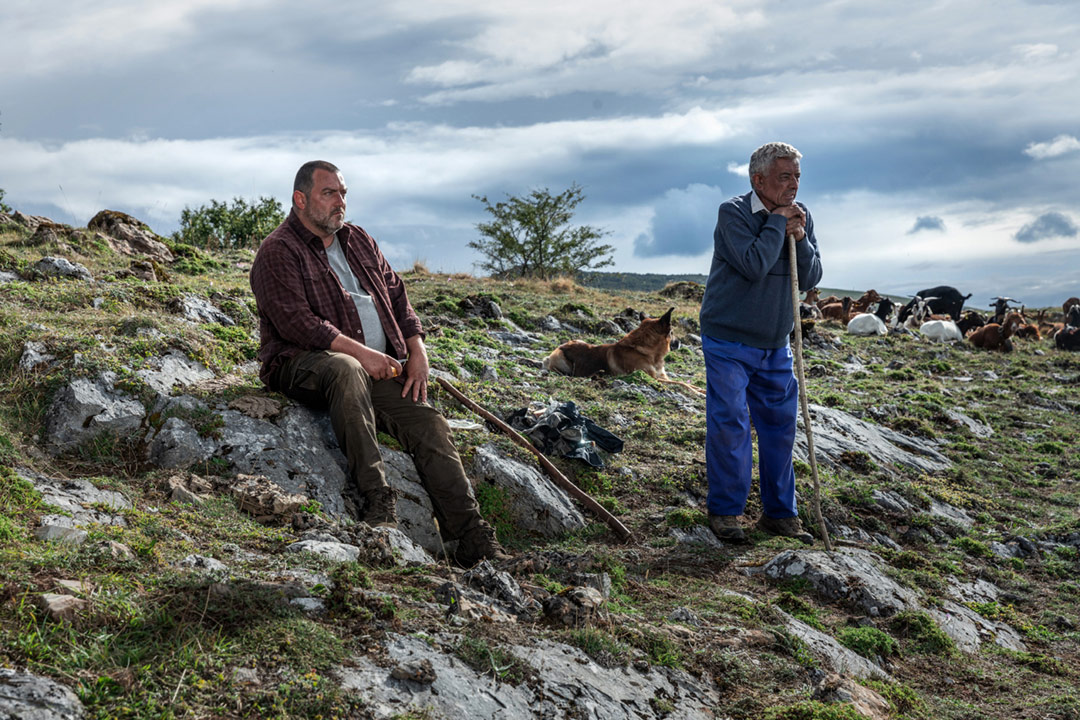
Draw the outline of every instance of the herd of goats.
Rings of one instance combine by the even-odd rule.
[[[1080,298],[1071,297],[1062,304],[1062,322],[1051,322],[1046,309],[1039,310],[1034,318],[1029,321],[1024,306],[1014,307],[1018,301],[1007,297],[992,297],[993,315],[989,316],[974,310],[963,310],[964,303],[972,294],[963,295],[953,286],[939,286],[921,291],[902,307],[871,289],[858,298],[830,296],[821,299],[816,288],[808,291],[801,307],[801,315],[804,325],[813,320],[835,321],[844,325],[849,333],[857,335],[887,335],[891,331],[907,330],[920,333],[931,340],[942,342],[967,341],[978,348],[1008,352],[1013,349],[1012,337],[1037,340],[1052,338],[1057,348],[1071,351],[1080,350]]]

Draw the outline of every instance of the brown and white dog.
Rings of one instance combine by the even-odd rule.
[[[704,395],[703,390],[687,383],[669,378],[664,367],[664,359],[670,350],[671,336],[671,313],[675,308],[671,308],[659,318],[645,318],[638,327],[617,342],[597,345],[575,340],[559,345],[543,362],[543,367],[548,370],[575,377],[588,377],[601,373],[624,375],[640,370],[662,382],[678,385],[696,393]]]

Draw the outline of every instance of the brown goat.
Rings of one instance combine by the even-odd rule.
[[[830,295],[817,301],[817,305],[819,309],[823,309],[827,305],[842,302],[841,298],[835,295]]]
[[[1062,306],[1063,314],[1068,317],[1070,310],[1073,306],[1080,306],[1080,298],[1075,297],[1071,297],[1064,301]]]
[[[820,308],[822,316],[826,319],[831,320],[836,320],[846,324],[846,320],[849,314],[852,302],[851,298],[845,296],[842,301],[830,303]]]
[[[1012,342],[1010,338],[1016,331],[1023,321],[1022,316],[1016,312],[1010,312],[1005,318],[1003,324],[989,323],[971,332],[966,338],[976,347],[988,350],[998,350],[1004,352],[1010,352],[1013,348]]]

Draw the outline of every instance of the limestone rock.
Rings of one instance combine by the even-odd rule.
[[[56,542],[69,545],[81,545],[87,540],[88,536],[87,532],[74,527],[52,524],[44,524],[34,530],[33,534],[36,539],[43,542]]]
[[[164,395],[169,395],[175,386],[188,386],[214,377],[214,374],[201,363],[187,357],[182,351],[175,349],[170,349],[165,355],[149,359],[145,368],[139,370],[135,373],[158,393]]]
[[[56,358],[47,352],[47,348],[43,343],[36,341],[29,341],[24,344],[23,351],[19,361],[19,368],[25,372],[30,372],[41,366],[51,365],[55,362]]]
[[[85,716],[85,711],[81,702],[72,690],[50,679],[27,672],[8,668],[0,668],[0,718],[15,720],[82,720]]]
[[[62,257],[46,256],[32,266],[32,270],[37,274],[47,278],[72,279],[92,281],[93,277],[86,267],[78,263],[74,263]]]
[[[495,599],[513,613],[519,616],[529,617],[538,614],[541,610],[540,604],[534,599],[525,593],[509,573],[496,570],[489,561],[485,560],[463,574],[463,578],[467,583],[481,590],[487,595]]]
[[[120,437],[133,433],[139,429],[146,414],[142,404],[119,393],[113,392],[111,375],[105,374],[96,379],[78,378],[62,388],[55,396],[46,414],[44,437],[47,445],[52,452],[58,453],[71,449],[104,432],[110,432]]]
[[[60,622],[70,622],[89,604],[87,600],[65,594],[49,593],[45,593],[35,596],[34,601],[37,606],[46,613],[52,620]]]
[[[235,321],[207,300],[196,295],[188,293],[169,304],[169,310],[181,315],[186,319],[196,323],[215,323],[227,326],[235,326]]]
[[[122,515],[109,513],[93,506],[103,506],[117,511],[132,508],[131,502],[120,493],[114,491],[99,489],[89,481],[81,478],[63,479],[56,479],[20,467],[17,472],[24,479],[32,483],[41,495],[43,502],[67,512],[69,515],[47,515],[42,518],[43,522],[65,527],[81,527],[93,523],[108,525],[126,526],[127,522]]]
[[[560,488],[534,468],[502,455],[491,445],[485,445],[476,449],[473,469],[477,478],[490,482],[503,490],[507,497],[509,510],[516,526],[528,532],[548,538],[585,527],[586,523],[584,516],[573,504],[569,496]]]
[[[962,651],[976,652],[982,643],[990,641],[1008,649],[1021,650],[1024,645],[1018,633],[1005,623],[984,618],[968,608],[946,599],[939,607],[923,607],[917,593],[896,583],[878,568],[885,561],[865,549],[841,548],[830,554],[815,550],[783,551],[773,558],[760,570],[768,577],[775,580],[803,578],[826,600],[845,603],[872,617],[887,617],[903,610],[925,610]]]
[[[818,405],[810,405],[816,454],[818,462],[833,468],[841,466],[841,456],[847,452],[865,452],[878,464],[883,466],[898,465],[929,473],[938,472],[951,467],[951,462],[943,455],[924,441],[906,436],[893,430],[860,420],[849,414],[837,409]],[[794,454],[800,460],[807,461],[807,442],[800,414]]]
[[[851,704],[859,715],[870,720],[889,720],[892,716],[889,702],[878,693],[849,679],[831,672],[815,686],[815,698],[827,703],[840,703]]]
[[[714,688],[682,671],[663,668],[641,671],[634,668],[603,668],[577,648],[542,640],[530,646],[512,645],[504,648],[537,675],[529,682],[516,685],[493,683],[490,672],[477,671],[417,637],[391,634],[385,651],[395,666],[429,660],[435,680],[429,685],[394,677],[368,655],[353,657],[352,666],[334,669],[344,689],[362,694],[373,717],[384,720],[412,709],[429,708],[435,716],[450,718],[496,717],[501,718],[556,717],[577,717],[598,720],[654,720],[658,717],[649,700],[663,697],[674,709],[668,717],[684,720],[704,720],[714,718],[719,698]],[[442,641],[451,646],[456,640],[450,636]]]
[[[163,264],[174,262],[175,258],[167,246],[144,224],[131,216],[121,212],[109,210],[101,210],[87,224],[88,230],[97,231],[107,236],[113,249],[124,254],[144,256]]]
[[[571,627],[584,627],[594,623],[602,609],[604,600],[600,592],[591,587],[572,587],[545,599],[542,603],[544,615],[551,622]]]
[[[195,554],[184,557],[178,564],[179,567],[205,571],[211,573],[222,573],[228,570],[227,566],[223,563],[211,557]]]
[[[201,437],[197,431],[181,418],[173,416],[167,419],[148,446],[147,457],[155,466],[168,469],[184,469],[210,458],[218,447],[211,439]]]
[[[337,542],[305,540],[287,545],[286,550],[292,552],[307,552],[321,555],[335,562],[355,562],[360,554],[360,548],[356,546]]]
[[[828,635],[791,616],[782,610],[774,608],[784,619],[788,630],[806,643],[812,654],[824,660],[828,667],[838,673],[855,677],[882,680],[891,680],[889,674],[877,664],[845,647]]]
[[[399,529],[386,527],[371,528],[362,549],[369,562],[373,564],[391,564],[404,567],[418,565],[430,566],[435,564],[435,560],[424,548]],[[376,547],[380,551],[376,554],[372,552]]]

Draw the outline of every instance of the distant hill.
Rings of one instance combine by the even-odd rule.
[[[690,281],[704,285],[707,279],[707,275],[701,274],[665,274],[643,273],[595,272],[581,272],[577,278],[577,283],[587,287],[608,290],[648,291],[661,290],[669,283],[681,281]]]
[[[603,290],[650,291],[661,290],[670,283],[684,281],[696,282],[704,286],[707,279],[706,274],[668,274],[650,273],[604,272],[593,271],[578,273],[577,282],[584,286]],[[840,296],[848,295],[857,299],[864,291],[827,288],[820,289],[822,297],[832,294]],[[888,295],[894,302],[906,303],[911,296]]]

